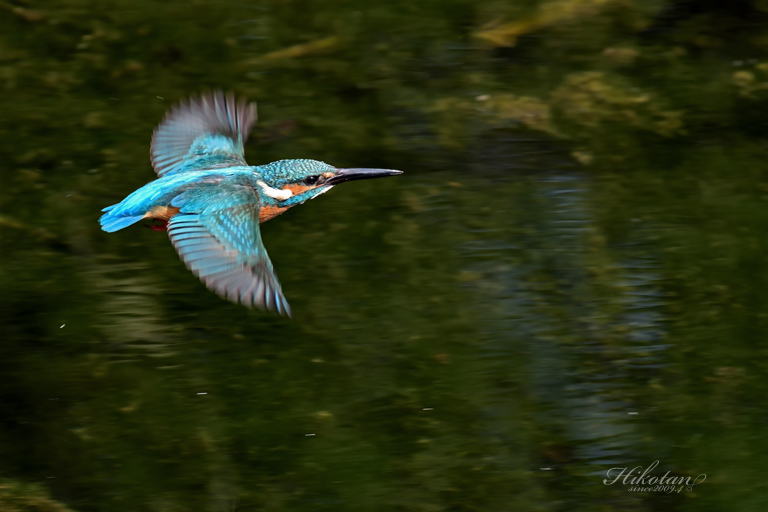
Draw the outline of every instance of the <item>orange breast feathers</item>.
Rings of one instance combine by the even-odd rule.
[[[274,206],[267,206],[259,209],[259,222],[262,223],[267,221],[281,214],[289,208],[287,207],[282,207],[282,208]]]
[[[264,206],[259,211],[259,222],[262,223],[267,221],[285,212],[289,207]],[[308,190],[315,188],[314,186],[291,184],[282,188],[282,190],[290,190],[294,196],[301,194]]]

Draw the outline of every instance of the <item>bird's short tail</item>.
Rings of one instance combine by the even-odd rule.
[[[121,216],[115,215],[110,211],[117,205],[113,205],[104,209],[106,213],[101,217],[99,221],[103,230],[107,232],[114,232],[129,226],[139,221],[144,217],[143,215],[135,216]]]

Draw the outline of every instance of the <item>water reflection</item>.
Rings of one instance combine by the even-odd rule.
[[[512,208],[494,205],[499,229],[464,247],[468,271],[477,276],[477,309],[482,331],[479,352],[487,392],[480,406],[486,424],[484,432],[494,447],[494,464],[513,468],[513,462],[503,456],[506,447],[515,445],[515,428],[510,423],[510,413],[524,406],[546,439],[527,466],[532,471],[552,471],[561,482],[564,474],[590,476],[582,485],[597,484],[605,469],[647,456],[642,441],[645,432],[637,416],[648,412],[637,400],[638,391],[665,365],[662,304],[652,298],[660,295],[652,246],[629,238],[618,246],[607,247],[596,238],[598,229],[590,203],[593,193],[589,177],[577,172],[509,181],[502,197]],[[575,489],[562,497],[574,505],[578,503],[579,491]],[[523,406],[518,397],[526,396]],[[496,192],[503,188],[496,182]]]
[[[162,290],[157,281],[152,279],[151,267],[140,263],[124,264],[113,260],[92,266],[82,274],[83,280],[98,298],[99,308],[94,314],[93,327],[103,333],[107,344],[120,348],[123,353],[115,355],[115,362],[130,362],[134,359],[125,359],[126,353],[139,354],[154,358],[166,358],[175,355],[173,345],[179,343],[179,328],[168,323],[162,314]]]

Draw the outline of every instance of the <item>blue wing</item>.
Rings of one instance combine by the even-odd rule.
[[[154,132],[150,152],[152,164],[158,176],[193,170],[209,169],[239,165],[247,165],[244,158],[244,146],[251,128],[257,118],[255,103],[237,102],[233,94],[216,91],[191,98],[188,104],[182,103],[170,111],[164,120]]]
[[[190,190],[174,199],[173,203],[181,207],[181,212],[170,220],[167,229],[171,241],[188,268],[203,281],[210,290],[229,300],[250,307],[257,307],[290,316],[291,310],[284,296],[260,236],[258,213],[258,199],[253,191],[244,187],[227,187],[215,197],[201,197],[200,191]],[[206,207],[199,211],[203,201]]]

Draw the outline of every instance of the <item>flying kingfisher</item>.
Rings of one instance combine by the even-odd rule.
[[[275,217],[290,208],[326,192],[338,184],[347,181],[398,175],[403,171],[384,169],[338,168],[319,161],[304,159],[282,160],[259,166],[249,166],[244,159],[244,145],[257,116],[255,104],[236,100],[234,95],[217,91],[194,97],[172,109],[153,133],[150,152],[151,161],[158,178],[132,193],[118,204],[106,207],[100,221],[103,231],[113,232],[145,219],[151,219],[160,223],[149,227],[157,231],[165,230],[185,265],[211,290],[230,301],[290,316],[291,312],[261,238],[259,224]]]

